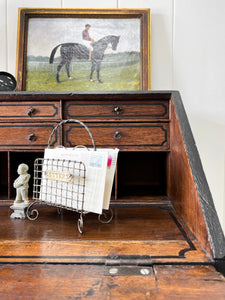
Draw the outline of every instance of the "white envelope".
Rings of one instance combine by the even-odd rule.
[[[77,210],[81,210],[83,208],[84,211],[101,214],[103,209],[109,209],[110,200],[118,153],[119,149],[105,149],[100,148],[95,151],[93,149],[81,148],[63,148],[45,149],[40,194],[40,200],[50,203],[67,207]],[[68,172],[68,166],[69,168],[74,161],[81,162],[85,165],[86,172],[85,179],[81,169],[79,172],[70,168],[70,175]],[[83,206],[82,205],[82,187],[85,181],[85,185]],[[66,178],[70,176],[74,178],[68,182]],[[50,159],[52,166],[47,165],[47,163]],[[54,178],[54,176],[60,176],[60,179]],[[77,183],[79,179],[79,189]]]
[[[51,172],[56,170],[56,168],[61,172],[65,172],[65,168],[63,168],[63,164],[68,164],[68,161],[75,161],[84,163],[86,169],[85,186],[85,190],[83,208],[86,211],[101,214],[103,206],[106,177],[108,154],[107,152],[96,152],[78,149],[74,150],[73,148],[57,148],[53,149],[46,149],[44,155],[44,160],[42,174],[43,174],[40,192],[40,200],[52,203],[53,204],[68,206],[74,209],[80,210],[82,206],[80,201],[81,195],[77,189],[73,181],[69,183],[61,181],[53,180],[46,178],[47,163],[47,159],[56,159],[61,160],[57,167],[51,167]],[[73,180],[77,180],[78,176],[77,171],[73,171]],[[82,173],[80,179],[82,184]]]

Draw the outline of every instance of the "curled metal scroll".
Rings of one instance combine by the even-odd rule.
[[[36,220],[38,218],[39,214],[38,210],[36,209],[34,209],[30,210],[33,205],[36,204],[36,201],[32,203],[28,206],[26,213],[28,219],[31,220]]]
[[[83,217],[81,212],[79,219],[78,218],[78,223],[77,224],[79,233],[82,234],[83,232]]]
[[[100,215],[98,217],[99,222],[103,223],[105,224],[110,223],[113,218],[113,211],[110,207],[109,210],[105,211]]]

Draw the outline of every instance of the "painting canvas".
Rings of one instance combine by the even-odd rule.
[[[27,22],[25,36],[26,43],[24,43],[22,56],[23,60],[23,69],[26,75],[22,74],[22,89],[29,91],[104,91],[142,90],[144,77],[143,66],[143,22],[141,18],[136,15],[133,16],[113,15],[101,17],[101,15],[82,15],[54,16],[46,14],[39,17],[37,13],[34,17],[27,18]]]

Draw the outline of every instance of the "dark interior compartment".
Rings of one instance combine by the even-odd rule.
[[[27,164],[29,166],[29,170],[28,172],[31,176],[29,183],[29,196],[32,196],[33,175],[34,171],[34,162],[36,158],[43,157],[43,152],[13,152],[11,153],[10,154],[10,174],[11,172],[10,181],[10,199],[15,198],[16,192],[16,191],[13,187],[13,183],[15,179],[19,176],[17,172],[17,169],[20,164],[23,163]]]
[[[8,188],[8,167],[7,163],[8,159],[7,160],[8,154],[7,152],[0,152],[0,197],[1,199],[5,199],[7,198]]]
[[[120,152],[118,159],[118,198],[122,197],[131,196],[143,196],[166,195],[166,152]]]

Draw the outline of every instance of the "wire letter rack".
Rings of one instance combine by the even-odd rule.
[[[27,207],[27,216],[29,220],[36,220],[39,215],[38,209],[31,209],[37,202],[57,207],[59,213],[61,213],[61,209],[65,209],[75,211],[80,214],[77,225],[79,233],[83,233],[83,216],[89,212],[84,210],[85,192],[86,168],[85,164],[82,162],[73,160],[49,158],[37,158],[34,163],[33,195],[33,202]],[[109,223],[113,217],[112,209],[110,208],[107,214],[105,211],[103,214],[98,216],[99,221],[103,223]],[[50,145],[51,139],[55,130],[64,123],[71,122],[76,122],[82,125],[87,129],[86,125],[79,121],[75,120],[64,120],[54,128],[49,140],[48,145]],[[93,142],[94,149],[95,151],[95,146],[93,138],[89,130],[88,130]]]

